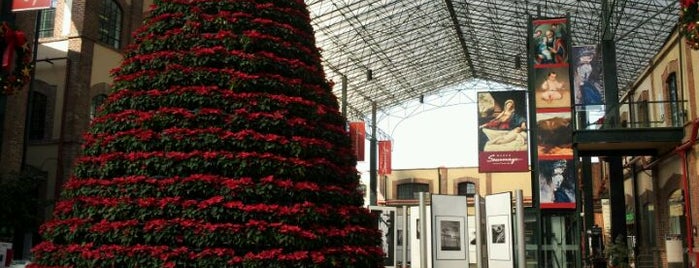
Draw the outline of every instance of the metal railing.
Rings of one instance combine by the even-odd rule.
[[[627,128],[656,128],[683,127],[688,120],[687,105],[687,101],[648,101],[634,102],[630,101],[618,103],[611,105],[604,104],[596,105],[575,105],[573,108],[574,122],[576,130],[626,129]]]

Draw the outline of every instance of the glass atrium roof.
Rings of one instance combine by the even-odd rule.
[[[371,115],[372,103],[376,103],[379,111],[404,105],[408,101],[457,87],[461,90],[481,91],[498,89],[489,88],[490,84],[501,85],[499,89],[525,89],[527,85],[527,29],[529,18],[551,18],[569,16],[572,46],[599,44],[604,30],[609,30],[616,44],[618,86],[621,95],[649,64],[650,60],[659,50],[677,23],[679,11],[679,1],[674,0],[304,0],[308,4],[328,79],[335,82],[334,92],[341,97],[341,77],[346,75],[348,84],[348,119],[365,119]],[[604,27],[602,12],[604,5],[608,11],[609,27]],[[372,79],[367,78],[370,69]]]

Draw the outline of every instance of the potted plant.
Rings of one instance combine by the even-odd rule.
[[[625,241],[623,236],[619,235],[616,239],[605,248],[605,255],[608,260],[609,267],[618,268],[623,268],[630,267],[628,261],[628,248]]]

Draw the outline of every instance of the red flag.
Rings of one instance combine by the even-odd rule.
[[[366,133],[365,126],[364,122],[349,122],[350,129],[349,130],[351,142],[352,149],[358,161],[364,161],[364,152]]]
[[[378,173],[381,175],[391,174],[392,168],[391,164],[392,150],[392,143],[388,139],[384,141],[378,141],[378,155],[379,153],[378,160]]]

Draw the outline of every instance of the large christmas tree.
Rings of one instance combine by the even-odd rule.
[[[380,235],[375,226],[377,220],[362,206],[363,200],[345,123],[322,69],[306,4],[301,0],[157,0],[120,67],[114,70],[114,90],[85,134],[83,150],[55,208],[54,219],[44,224],[40,230],[45,240],[34,248],[34,267],[379,267],[384,262]]]

